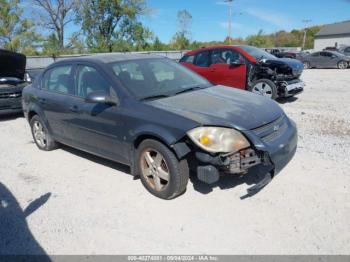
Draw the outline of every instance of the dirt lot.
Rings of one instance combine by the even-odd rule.
[[[186,194],[172,201],[163,201],[152,196],[143,188],[140,182],[128,174],[128,168],[66,147],[49,153],[39,151],[33,143],[28,125],[22,117],[2,118],[0,125],[1,150],[0,155],[0,188],[3,199],[0,203],[0,211],[4,214],[0,221],[0,254],[6,252],[46,252],[50,254],[166,254],[170,253],[185,254],[201,253],[220,254],[350,254],[350,70],[308,70],[302,75],[307,85],[305,92],[297,98],[280,103],[288,115],[296,121],[299,129],[299,147],[295,158],[266,188],[253,197],[241,201],[240,196],[244,195],[247,185],[232,177],[228,177],[212,188],[193,180],[189,183]],[[3,236],[12,237],[11,241],[4,242]],[[16,204],[17,200],[24,213]]]

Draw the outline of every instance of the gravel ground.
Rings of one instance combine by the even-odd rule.
[[[139,180],[134,180],[127,167],[114,163],[65,147],[52,152],[40,152],[33,143],[28,125],[24,119],[19,117],[1,119],[0,126],[1,149],[0,156],[0,253],[10,253],[85,254],[166,254],[170,253],[185,254],[350,254],[350,196],[349,192],[350,134],[350,70],[308,70],[302,75],[307,85],[305,92],[296,98],[280,103],[290,117],[296,121],[299,129],[299,147],[296,155],[287,167],[263,190],[251,198],[240,200],[248,186],[241,181],[229,176],[213,187],[202,184],[195,180],[189,182],[186,194],[172,201],[163,201],[152,196],[143,188]]]

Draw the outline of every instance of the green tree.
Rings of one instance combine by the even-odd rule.
[[[33,24],[27,19],[23,19],[22,16],[23,10],[19,7],[20,0],[0,0],[0,45],[7,49],[14,51],[22,52],[29,55],[37,54],[36,50],[39,45],[41,39],[39,34],[37,34],[34,30]]]
[[[88,47],[94,52],[110,52],[126,48],[130,42],[134,43],[136,41],[138,45],[144,45],[143,38],[149,36],[149,29],[141,29],[142,25],[138,21],[138,17],[147,11],[146,0],[87,0],[80,3],[80,5],[76,8],[77,14],[76,22],[81,24],[82,30],[86,37]],[[133,36],[133,32],[137,34],[137,36]],[[128,49],[132,49],[132,47],[128,47]]]
[[[262,30],[260,30],[257,35],[248,36],[246,40],[247,44],[250,45],[258,47],[273,47],[273,41],[272,41],[270,36],[266,35],[264,35]]]
[[[192,21],[192,15],[186,10],[180,10],[182,11],[178,11],[177,16],[178,30],[171,40],[171,47],[177,50],[181,50],[189,48],[189,47],[191,43],[190,39],[191,33],[190,28]]]
[[[157,37],[155,37],[154,42],[152,44],[151,49],[155,51],[163,51],[167,49],[167,45],[161,42],[159,38]]]

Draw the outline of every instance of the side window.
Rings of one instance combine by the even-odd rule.
[[[42,84],[42,88],[50,91],[57,92],[65,94],[73,95],[75,94],[74,89],[74,82],[71,74],[72,70],[72,65],[68,65],[66,66],[58,66],[54,68],[53,68],[45,73]]]
[[[328,52],[321,52],[321,56],[326,57],[332,57],[332,54]]]
[[[180,61],[180,62],[184,62],[193,64],[194,62],[194,60],[195,56],[193,55],[189,56],[184,56]]]
[[[209,67],[209,61],[210,55],[209,51],[203,51],[205,52],[198,53],[196,56],[195,63],[193,63],[197,66],[202,67]]]
[[[344,51],[346,52],[350,52],[350,47],[347,47],[347,49],[346,47]]]
[[[237,61],[244,62],[244,58],[237,52],[233,50],[229,49],[217,49],[213,51],[211,57],[212,64],[226,64],[230,65],[232,62]]]
[[[99,91],[104,92],[107,94],[110,94],[110,87],[111,87],[107,80],[105,80],[103,76],[93,67],[80,65],[79,67],[78,65],[77,84],[77,94],[79,97],[86,98],[90,93]]]
[[[312,56],[314,57],[318,57],[320,53],[316,52],[318,53],[313,53]]]

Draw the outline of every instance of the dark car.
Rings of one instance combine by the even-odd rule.
[[[304,61],[304,59],[308,54],[303,52],[289,51],[283,51],[285,52],[281,52],[275,55],[276,57],[281,58],[287,58],[296,59],[302,62]]]
[[[0,49],[0,114],[6,114],[17,113],[22,112],[22,108],[21,101],[22,91],[25,85],[27,85],[26,80],[25,82],[24,77],[26,62],[26,58],[24,55],[6,50]]]
[[[265,178],[255,186],[261,188],[288,163],[294,155],[297,144],[297,132],[295,124],[286,116],[280,106],[272,100],[247,92],[221,86],[214,86],[203,78],[177,63],[166,58],[150,55],[109,54],[60,61],[49,66],[33,84],[25,88],[23,94],[23,103],[24,113],[30,124],[34,140],[38,147],[43,150],[53,150],[59,142],[102,157],[131,166],[131,173],[136,176],[140,176],[143,184],[152,194],[165,199],[173,198],[185,191],[189,176],[189,168],[196,171],[199,180],[209,183],[218,182],[220,173],[243,175],[252,167],[265,171]]]
[[[309,68],[332,68],[345,69],[349,67],[350,65],[350,57],[348,57],[341,53],[334,51],[323,51],[319,52],[316,52],[309,55],[305,57],[304,62],[304,68],[308,69]]]
[[[343,47],[338,51],[345,55],[349,57],[350,57],[350,46],[346,46],[344,47]]]
[[[255,47],[244,45],[238,46],[212,46],[191,51],[187,53],[181,58],[180,63],[204,77],[213,83],[246,90],[274,99],[281,97],[286,97],[293,96],[303,91],[304,84],[300,79],[303,69],[303,65],[299,60],[283,58],[277,58],[273,55],[261,49]]]

